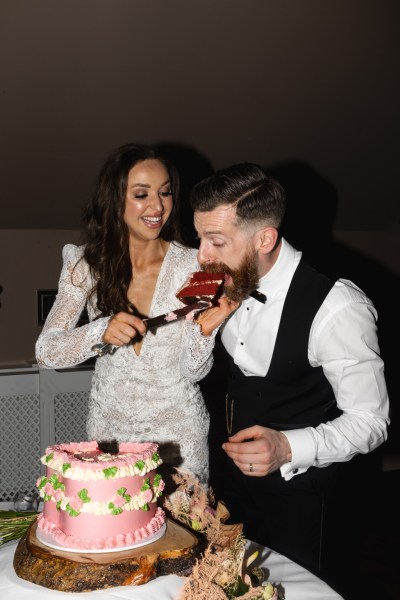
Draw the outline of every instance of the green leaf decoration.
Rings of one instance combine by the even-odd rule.
[[[145,491],[149,489],[150,489],[150,478],[146,478],[141,488],[141,491]]]
[[[80,511],[77,511],[70,506],[69,503],[68,503],[66,507],[66,511],[68,512],[71,517],[75,517],[79,515],[80,513]]]
[[[42,476],[40,482],[37,487],[38,487],[39,490],[43,488],[47,484],[48,480],[46,476]]]
[[[51,483],[54,488],[59,482],[58,477],[56,473],[53,473],[49,479],[49,483]]]
[[[129,494],[125,494],[124,497],[126,501],[126,503],[129,503],[131,500],[131,496]]]
[[[53,451],[51,454],[50,452],[50,454],[46,456],[45,461],[47,463],[48,463],[53,459],[54,455]]]
[[[114,503],[112,502],[111,501],[108,505],[108,507],[111,511],[112,516],[113,515],[117,515],[122,513],[123,511],[123,509],[119,507],[116,507]]]
[[[62,471],[64,474],[67,470],[71,468],[71,464],[69,463],[64,463],[62,466]]]
[[[61,509],[61,500],[59,500],[56,504],[56,508],[59,512]]]
[[[125,496],[126,491],[126,487],[122,487],[117,490],[117,494],[123,497]]]
[[[148,511],[149,509],[149,507],[147,503],[145,504],[144,504],[139,508],[144,511]]]
[[[65,484],[57,480],[54,484],[53,486],[55,490],[59,489],[63,491],[65,491]]]
[[[158,462],[160,459],[159,455],[156,451],[154,454],[153,452],[152,459],[153,461]]]
[[[80,490],[77,495],[81,499],[83,503],[88,503],[92,500],[91,499],[88,495],[88,490],[85,488],[84,488]]]
[[[49,495],[45,494],[43,498],[44,501],[50,501],[52,497]]]
[[[142,471],[145,466],[145,462],[140,460],[136,462],[134,466],[135,467],[139,470]]]
[[[106,479],[114,478],[118,470],[118,468],[114,466],[114,467],[107,468],[103,469],[103,473]]]
[[[162,478],[163,477],[159,474],[156,474],[153,481],[153,485],[154,487],[158,487]]]

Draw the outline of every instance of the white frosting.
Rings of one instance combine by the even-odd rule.
[[[87,469],[88,463],[84,462],[82,467],[72,466],[63,472],[63,466],[65,463],[65,457],[57,456],[47,461],[45,456],[41,458],[41,462],[55,471],[63,475],[64,478],[81,481],[96,481],[109,478],[105,474],[103,468],[101,467],[97,470]],[[151,458],[141,461],[145,464],[141,470],[134,465],[114,466],[117,470],[113,478],[122,478],[135,475],[139,475],[143,476],[155,469],[163,462],[160,458],[156,461]]]

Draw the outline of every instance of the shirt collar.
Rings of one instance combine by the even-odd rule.
[[[288,288],[292,278],[301,258],[302,253],[294,248],[283,238],[277,260],[271,269],[261,278],[257,289],[266,295],[268,300],[269,299],[273,298],[280,290]]]

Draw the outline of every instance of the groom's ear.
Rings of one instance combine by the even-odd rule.
[[[256,246],[256,250],[262,254],[267,254],[271,252],[275,248],[278,238],[278,232],[276,228],[272,227],[266,227],[257,232]]]

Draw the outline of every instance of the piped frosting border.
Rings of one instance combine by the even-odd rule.
[[[46,454],[41,458],[41,462],[68,479],[84,481],[94,481],[104,479],[128,477],[134,475],[145,475],[159,466],[163,462],[158,453],[158,446],[154,443],[121,443],[119,447],[120,454],[115,455],[100,453],[97,458],[97,462],[92,462],[75,457],[78,455],[98,451],[97,441],[91,442],[81,442],[51,446],[46,449]]]
[[[71,535],[67,535],[56,526],[45,518],[41,512],[38,516],[37,521],[38,527],[45,532],[50,534],[58,544],[66,548],[70,548],[86,550],[93,550],[112,549],[132,545],[142,541],[154,534],[162,527],[165,521],[165,513],[159,506],[154,516],[146,526],[125,534],[119,534],[115,537],[97,538],[79,538]]]

